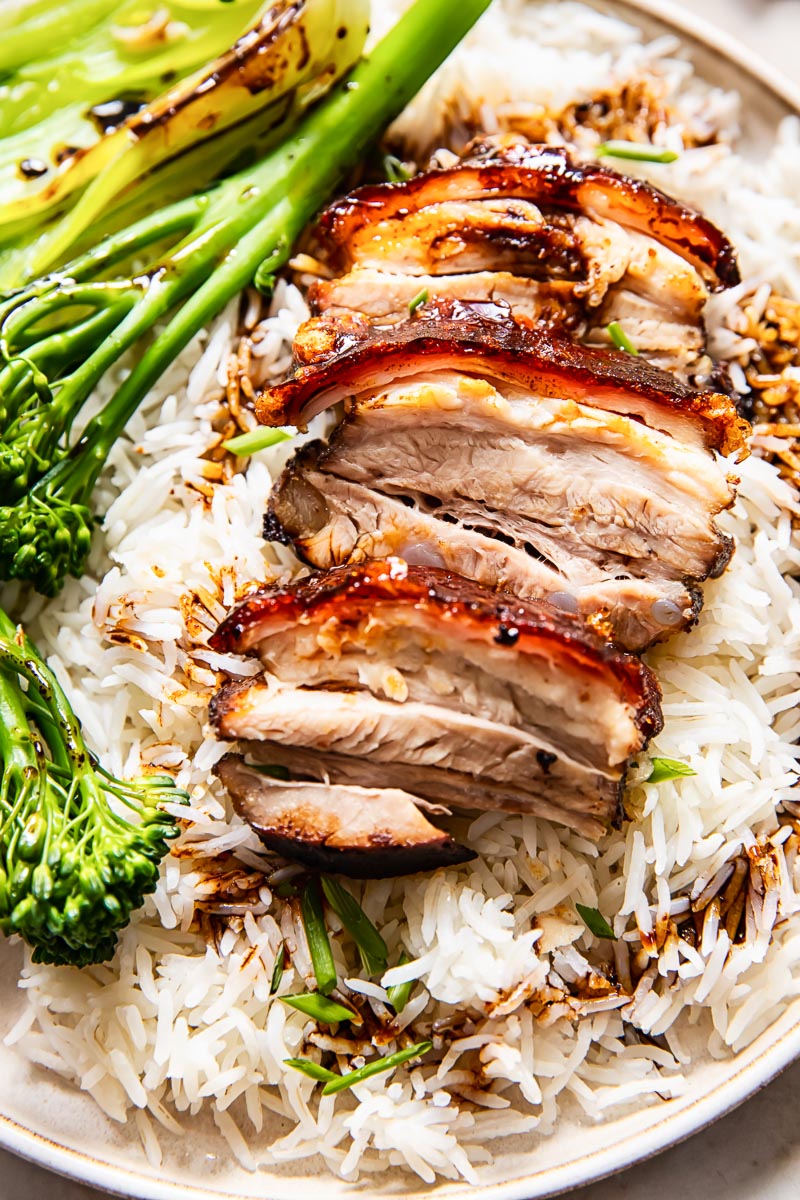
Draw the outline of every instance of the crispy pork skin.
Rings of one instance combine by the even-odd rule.
[[[548,606],[499,596],[448,572],[391,559],[316,574],[287,586],[259,590],[235,610],[212,638],[215,649],[259,654],[267,672],[261,681],[224,687],[212,701],[211,719],[222,738],[265,743],[267,759],[281,746],[285,755],[316,756],[333,781],[370,787],[390,784],[437,802],[534,812],[597,836],[616,816],[627,761],[660,727],[659,692],[653,675],[640,661],[605,645],[578,617]],[[349,777],[339,772],[341,762],[350,763]]]
[[[448,369],[522,389],[531,396],[574,401],[640,420],[693,446],[704,445],[725,454],[743,451],[747,423],[740,419],[730,398],[714,392],[694,390],[641,359],[628,354],[574,344],[565,339],[511,322],[499,306],[473,308],[458,302],[431,306],[422,316],[389,329],[377,328],[360,321],[311,320],[302,328],[294,345],[299,364],[290,380],[261,392],[256,401],[257,416],[263,424],[306,426],[314,416],[347,397],[385,387],[401,379]]]
[[[215,770],[231,797],[236,811],[247,821],[268,848],[314,869],[361,878],[396,876],[469,861],[476,856],[430,822],[421,812],[419,799],[395,787],[379,788],[312,780],[284,781],[270,777],[238,756],[226,754]]]
[[[706,370],[704,311],[709,293],[739,281],[734,248],[709,221],[642,181],[628,178],[602,163],[576,163],[564,149],[532,144],[513,134],[490,137],[472,146],[455,166],[423,172],[406,182],[363,187],[336,201],[321,217],[317,241],[332,277],[318,280],[308,292],[313,313],[341,317],[354,313],[382,325],[407,321],[415,296],[476,302],[503,301],[516,322],[556,328],[587,345],[608,345],[608,323],[619,322],[641,354],[687,379]]]
[[[519,138],[484,139],[463,161],[450,168],[427,171],[404,182],[365,186],[333,203],[321,218],[321,228],[338,269],[348,268],[358,257],[361,249],[385,229],[388,222],[431,206],[444,206],[478,200],[492,204],[482,222],[487,226],[490,213],[503,213],[496,201],[528,202],[516,220],[543,239],[548,222],[536,220],[542,209],[584,214],[597,221],[607,221],[646,235],[692,265],[713,288],[733,286],[740,282],[735,253],[729,241],[710,221],[645,182],[629,178],[600,163],[576,164],[562,147],[531,144]],[[553,253],[564,269],[574,269],[581,252],[570,241],[568,236],[542,249],[541,258]],[[500,229],[513,229],[515,209],[512,205]],[[448,231],[447,219],[436,224]]]

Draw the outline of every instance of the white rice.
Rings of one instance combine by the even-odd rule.
[[[224,751],[203,725],[219,670],[247,673],[253,666],[209,651],[204,640],[245,586],[289,572],[292,556],[260,538],[267,492],[289,449],[265,451],[228,484],[207,485],[202,461],[234,337],[237,307],[232,304],[186,351],[147,401],[114,451],[97,496],[106,518],[86,579],[70,582],[56,601],[23,613],[69,691],[90,742],[111,770],[132,776],[150,765],[168,767],[192,794],[191,827],[164,866],[158,890],[123,934],[113,962],[86,971],[26,965],[21,982],[29,1004],[9,1038],[27,1058],[76,1082],[116,1121],[132,1118],[151,1163],[202,1107],[209,1107],[232,1154],[250,1170],[316,1155],[347,1180],[399,1163],[431,1183],[438,1176],[479,1181],[493,1138],[553,1128],[566,1097],[594,1121],[621,1107],[679,1094],[692,1083],[686,1043],[689,1024],[702,1028],[710,1056],[730,1057],[764,1030],[800,989],[800,883],[791,808],[800,730],[800,589],[787,575],[800,569],[790,521],[797,502],[774,468],[753,457],[740,466],[740,499],[720,523],[739,543],[729,572],[708,586],[700,625],[649,655],[663,685],[666,728],[650,752],[684,760],[697,775],[659,785],[640,783],[628,791],[629,822],[599,845],[530,817],[483,814],[462,829],[482,857],[460,869],[357,887],[363,907],[383,932],[396,965],[402,948],[410,959],[377,982],[364,981],[349,943],[334,938],[339,978],[382,1014],[390,984],[419,979],[389,1050],[431,1035],[439,1061],[373,1079],[317,1103],[313,1081],[284,1067],[284,1058],[344,1047],[268,994],[276,952],[285,936],[292,952],[280,993],[301,990],[312,978],[301,926],[272,890],[293,868],[275,875],[256,838],[231,812],[210,770]],[[765,281],[800,299],[800,139],[796,121],[786,121],[756,174],[725,140],[736,135],[737,96],[701,88],[670,38],[645,45],[636,29],[574,3],[495,6],[397,125],[409,140],[456,96],[480,96],[488,129],[506,104],[559,107],[618,81],[652,73],[679,116],[663,138],[679,146],[682,128],[705,122],[724,143],[686,152],[673,165],[639,169],[718,221],[740,249],[746,282],[710,304],[709,323],[714,352],[736,363],[749,349],[741,336],[741,300],[766,303]],[[306,310],[300,292],[281,281],[253,352],[262,373],[278,376],[287,368],[289,343]],[[612,946],[619,990],[592,971],[602,947],[575,912],[575,902],[599,909],[619,936]],[[735,875],[747,888],[746,938],[732,946],[717,899]],[[197,905],[215,906],[214,861],[236,855],[211,944],[196,931]],[[693,905],[699,915],[696,945],[676,936],[668,920],[684,920]],[[275,1140],[273,1113],[291,1120],[292,1131]]]

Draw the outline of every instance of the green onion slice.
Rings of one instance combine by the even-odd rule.
[[[392,1070],[398,1066],[412,1059],[420,1057],[429,1051],[432,1047],[432,1041],[423,1041],[406,1049],[373,1061],[360,1068],[353,1071],[346,1075],[337,1076],[325,1083],[322,1095],[328,1095],[341,1091],[377,1074]]]
[[[357,1019],[351,1010],[319,993],[314,992],[279,997],[289,1006],[320,1022],[331,1025],[344,1021]]]
[[[409,302],[408,307],[409,314],[413,316],[420,307],[428,301],[429,297],[429,289],[426,287],[419,291],[414,298]]]
[[[400,984],[394,985],[387,988],[387,996],[396,1014],[399,1015],[405,1008],[410,998],[412,990],[418,981],[413,979]],[[409,961],[408,956],[404,952],[401,953],[398,965],[403,965]]]
[[[615,933],[608,922],[597,909],[576,902],[576,910],[583,920],[587,927],[595,936],[612,940],[617,940]]]
[[[298,895],[298,889],[290,880],[285,880],[277,885],[274,889],[275,895],[282,899],[286,899],[294,897]]]
[[[696,772],[689,765],[677,760],[660,757],[655,757],[651,760],[652,766],[651,772],[646,781],[652,783],[658,783],[675,778],[695,776]]]
[[[284,1060],[284,1064],[300,1072],[317,1081],[334,1081],[340,1078],[337,1074],[311,1060],[303,1058],[289,1058]]]
[[[616,321],[611,321],[606,328],[608,334],[614,344],[617,348],[637,357],[638,351],[630,340],[620,324]]]
[[[385,941],[351,893],[333,878],[322,876],[321,881],[324,894],[331,907],[337,914],[358,948],[364,969],[370,976],[380,974],[387,968],[388,951]]]
[[[301,911],[311,958],[319,991],[326,996],[336,985],[337,975],[330,943],[325,924],[320,888],[316,878],[310,878],[303,891],[301,899]]]
[[[648,143],[640,143],[622,140],[610,140],[598,146],[596,152],[598,158],[607,156],[636,161],[659,163],[670,163],[676,161],[679,157],[678,152],[667,148],[660,148]]]
[[[260,428],[235,437],[224,442],[223,447],[228,451],[241,457],[249,456],[259,451],[280,443],[293,437],[295,435],[282,429],[268,428]]]
[[[275,959],[270,988],[270,995],[274,995],[278,990],[284,973],[285,951],[285,943],[282,942]]]
[[[384,173],[387,181],[392,183],[405,182],[412,178],[412,173],[406,166],[403,161],[394,155],[386,154],[383,159],[383,163]]]

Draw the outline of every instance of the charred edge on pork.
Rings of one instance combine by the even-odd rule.
[[[314,415],[347,396],[425,371],[452,369],[516,385],[545,396],[561,395],[617,410],[623,402],[625,411],[633,400],[694,423],[702,432],[707,447],[728,454],[744,450],[747,428],[728,396],[689,387],[640,358],[628,354],[579,345],[549,333],[471,313],[468,306],[436,305],[429,314],[385,330],[362,323],[320,319],[309,324],[308,336],[314,339],[317,362],[297,367],[292,378],[259,394],[256,403],[257,416],[263,424],[305,426]]]
[[[321,218],[320,229],[331,250],[332,261],[347,262],[347,244],[357,229],[422,206],[446,200],[508,196],[531,199],[537,204],[590,213],[595,217],[612,219],[623,226],[646,233],[691,263],[717,289],[734,286],[741,281],[732,243],[709,220],[644,181],[627,177],[600,163],[575,164],[563,147],[518,143],[476,146],[473,156],[452,167],[424,172],[405,182],[371,185],[356,190],[332,204]]]
[[[395,558],[316,572],[285,586],[273,585],[251,595],[225,619],[210,640],[211,647],[221,652],[250,653],[273,626],[292,626],[302,618],[322,621],[332,617],[351,624],[374,611],[379,604],[408,604],[443,627],[457,627],[463,636],[506,648],[509,654],[545,653],[564,666],[590,678],[613,677],[625,701],[634,712],[636,725],[646,739],[656,735],[661,730],[660,689],[652,672],[639,659],[618,650],[599,638],[580,618],[540,601],[522,601],[510,596],[494,593],[469,580],[442,569],[408,565]]]

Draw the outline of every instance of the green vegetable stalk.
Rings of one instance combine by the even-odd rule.
[[[364,45],[368,24],[368,0],[263,0],[255,23],[225,52],[158,97],[80,153],[68,157],[48,185],[31,194],[30,189],[0,207],[0,245],[6,246],[57,214],[79,194],[79,201],[33,242],[9,255],[0,272],[0,284],[13,286],[55,268],[79,247],[93,228],[106,233],[119,227],[119,210],[141,214],[152,209],[151,190],[178,200],[221,176],[242,153],[242,137],[252,144],[267,135],[273,141],[322,93],[356,61]]]
[[[44,595],[56,595],[68,573],[81,575],[94,529],[90,498],[109,451],[150,388],[200,328],[255,277],[257,283],[287,262],[294,240],[336,187],[488,6],[487,0],[417,0],[380,44],[303,119],[293,135],[255,166],[230,177],[214,189],[166,207],[106,240],[55,275],[44,278],[8,299],[0,311],[0,439],[0,492],[10,500],[0,510],[0,578],[30,580]],[[87,399],[121,356],[172,312],[170,321],[139,357],[131,373],[73,446],[66,449],[72,425]],[[113,277],[113,268],[156,246],[161,248],[146,270]]]
[[[102,769],[88,751],[77,720],[58,682],[32,645],[0,609],[0,929],[7,934],[18,933],[32,948],[35,962],[83,966],[103,961],[113,955],[118,930],[127,924],[132,913],[155,887],[168,840],[178,833],[175,821],[159,806],[188,799],[167,776],[155,776],[134,781],[120,781]],[[136,813],[136,822],[120,814],[120,808]]]
[[[265,0],[162,0],[148,7],[139,0],[15,0],[0,7],[0,142],[0,245],[8,245],[9,223],[15,210],[21,215],[20,230],[33,230],[60,209],[78,174],[84,183],[94,175],[95,151],[102,133],[138,107],[149,102],[231,46],[258,16]],[[70,147],[90,154],[68,154]]]

